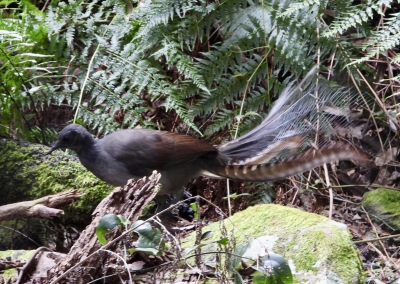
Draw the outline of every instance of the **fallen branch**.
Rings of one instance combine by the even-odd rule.
[[[70,190],[64,192],[40,198],[35,200],[16,203],[0,206],[0,221],[11,220],[36,217],[39,218],[50,219],[57,216],[63,215],[65,211],[56,208],[69,204],[83,196],[83,194],[78,193],[77,190]]]

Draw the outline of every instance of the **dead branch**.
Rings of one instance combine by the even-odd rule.
[[[16,203],[0,206],[0,221],[19,219],[26,218],[31,218],[35,217],[49,219],[58,216],[63,215],[65,211],[56,208],[69,204],[81,197],[84,194],[80,194],[75,190],[71,190],[40,198],[35,200]]]
[[[73,246],[66,258],[53,267],[48,273],[47,283],[86,283],[102,273],[107,259],[107,253],[104,252],[105,249],[115,251],[115,247],[118,243],[113,241],[102,247],[98,241],[96,235],[96,228],[101,218],[107,214],[119,214],[128,219],[132,223],[136,221],[148,204],[155,196],[157,192],[155,189],[161,175],[154,172],[152,176],[138,180],[130,180],[126,186],[115,188],[97,207],[92,215],[93,219],[90,225],[84,230],[79,238]],[[119,233],[116,229],[107,234],[108,240],[112,239]]]

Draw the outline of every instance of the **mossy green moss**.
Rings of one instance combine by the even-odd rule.
[[[26,250],[28,251],[22,250],[9,250],[5,251],[0,251],[0,258],[5,259],[7,258],[5,257],[11,257],[11,260],[14,261],[18,260],[23,261],[21,260],[26,261],[31,258],[35,251],[33,250]],[[5,269],[3,274],[4,280],[9,281],[9,280],[14,279],[14,280],[18,278],[18,273],[16,268],[11,268],[9,269]],[[11,280],[10,283],[12,282]]]
[[[0,184],[0,193],[1,191],[0,205],[35,199],[44,196],[72,189],[76,189],[85,194],[80,200],[73,204],[71,210],[66,210],[66,218],[72,221],[86,223],[92,219],[90,215],[93,209],[110,191],[112,187],[99,180],[82,166],[76,157],[64,154],[60,151],[56,151],[52,155],[46,156],[45,153],[49,151],[49,147],[31,144],[21,141],[12,141],[0,139]]]
[[[400,206],[399,208],[400,200],[400,191],[381,188],[371,191],[367,192],[364,196],[362,204],[366,210],[370,213],[372,218],[377,218],[378,223],[385,223],[389,225],[393,228],[398,231],[400,230]]]
[[[273,252],[279,254],[287,260],[292,260],[296,268],[296,272],[313,273],[317,273],[320,267],[328,267],[329,270],[337,274],[346,283],[362,283],[362,269],[358,251],[354,247],[351,241],[349,232],[346,230],[344,224],[342,228],[336,223],[323,216],[309,213],[297,209],[276,205],[258,205],[237,213],[224,221],[226,230],[234,235],[237,245],[246,243],[249,239],[267,235],[277,237],[277,240],[273,246]],[[221,238],[220,227],[221,223],[214,223],[203,228],[203,232],[212,230],[213,234],[205,242],[215,241]],[[195,233],[191,233],[185,240],[183,247],[186,248],[193,246],[195,238]],[[203,251],[215,251],[215,247],[209,250],[205,247]],[[232,239],[232,235],[227,237]]]
[[[13,260],[22,260],[26,261],[29,259],[30,259],[34,252],[34,250],[27,250],[29,251],[21,250],[9,250],[5,251],[0,251],[0,258],[2,258],[4,259],[9,256]]]

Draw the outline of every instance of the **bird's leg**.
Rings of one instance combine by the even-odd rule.
[[[175,208],[165,213],[176,217],[178,216],[186,220],[191,221],[193,220],[194,216],[194,211],[190,206],[191,200],[180,203],[177,208]],[[179,198],[177,196],[173,195],[157,195],[155,199],[155,201],[158,205],[157,209],[155,213],[161,212],[177,202]],[[184,200],[189,198],[193,196],[188,192],[185,190],[183,190],[183,193],[180,199]]]
[[[180,217],[184,218],[185,220],[192,221],[194,217],[195,212],[191,207],[190,205],[193,201],[193,199],[190,199],[192,196],[189,192],[184,189],[183,188],[183,191],[182,200],[186,201],[182,203],[181,203],[178,208],[179,213],[178,211]]]

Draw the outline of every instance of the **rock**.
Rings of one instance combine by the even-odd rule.
[[[62,151],[55,152],[52,156],[46,155],[50,148],[39,144],[33,144],[20,140],[16,141],[0,139],[0,184],[1,194],[0,205],[3,205],[28,200],[30,200],[53,194],[74,188],[85,191],[85,195],[80,202],[79,210],[85,209],[90,221],[90,213],[95,205],[92,203],[101,201],[113,187],[106,184],[95,177],[81,165],[77,158],[71,155],[65,155]],[[92,204],[89,210],[86,209],[88,203]]]
[[[400,196],[400,192],[395,190],[383,189],[378,189],[371,191],[367,192],[364,196],[362,204],[366,210],[375,221],[379,224],[384,224],[388,230],[392,231],[396,231],[400,230],[400,211],[399,206]]]
[[[206,252],[215,252],[218,248],[216,241],[227,236],[231,245],[234,238],[237,247],[247,243],[251,244],[251,249],[247,249],[245,256],[254,260],[246,260],[243,265],[255,265],[255,260],[261,256],[273,253],[282,256],[290,266],[293,276],[294,283],[320,283],[363,283],[363,277],[362,264],[358,253],[351,240],[351,236],[346,226],[319,215],[305,212],[298,209],[277,205],[257,205],[237,213],[224,221],[224,225],[214,223],[203,228],[202,232],[212,231],[211,237],[201,242],[208,245],[201,247],[203,255],[201,261],[207,265],[215,267],[216,261],[216,253],[204,254]],[[195,240],[195,233],[191,233],[184,241],[183,248],[193,247]],[[221,234],[221,226],[227,232],[225,236]],[[239,270],[244,267],[235,267]]]

